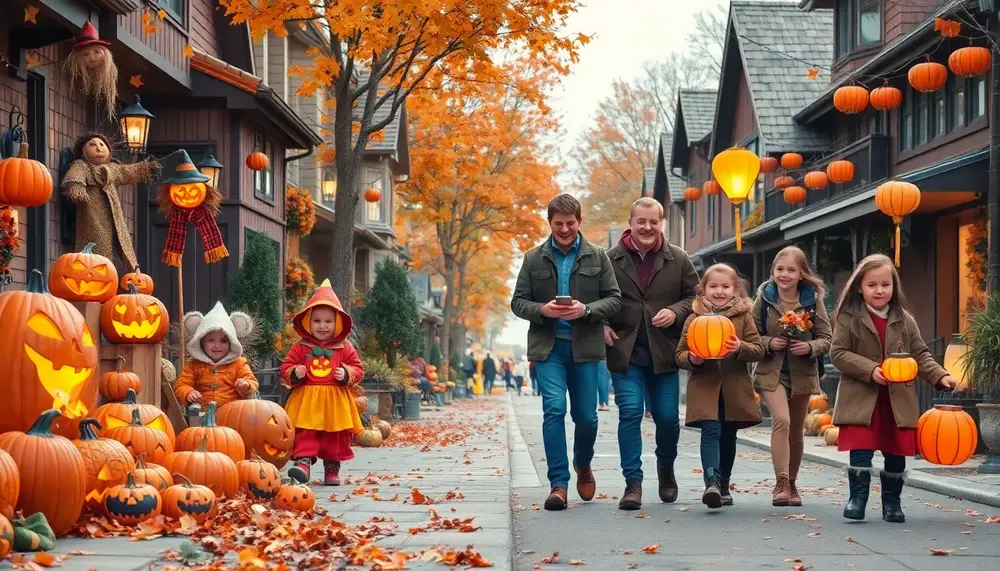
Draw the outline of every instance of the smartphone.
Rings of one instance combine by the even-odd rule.
[[[555,300],[557,305],[562,305],[567,306],[572,305],[573,299],[571,296],[556,296]]]

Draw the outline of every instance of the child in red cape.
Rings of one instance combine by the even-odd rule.
[[[362,430],[362,423],[350,388],[361,381],[364,371],[358,353],[347,339],[352,327],[351,317],[345,312],[329,281],[325,280],[309,299],[304,308],[292,318],[293,327],[302,339],[292,347],[280,366],[281,383],[292,390],[285,407],[296,429],[292,456],[294,464],[288,471],[290,477],[302,483],[308,482],[312,465],[318,457],[324,461],[324,485],[340,485],[339,471],[342,463],[353,458],[352,441],[354,435]]]

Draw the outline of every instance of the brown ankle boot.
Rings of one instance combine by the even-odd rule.
[[[657,465],[658,487],[658,491],[661,501],[665,503],[671,503],[675,502],[678,496],[678,485],[674,473],[673,467],[665,467]]]
[[[788,477],[784,475],[778,475],[776,481],[773,491],[772,506],[789,506],[790,498],[790,485]]]
[[[625,491],[619,503],[619,510],[637,510],[641,508],[642,488],[641,482],[634,480],[627,480]]]
[[[554,487],[551,490],[549,495],[544,503],[544,509],[548,511],[556,511],[565,510],[567,506],[567,490],[563,487]]]
[[[797,489],[795,479],[790,479],[789,482],[790,486],[789,493],[789,506],[793,506],[797,507],[802,505],[801,497]]]
[[[577,476],[577,490],[581,499],[585,501],[589,501],[593,499],[596,491],[596,481],[593,473],[590,467],[580,467],[574,466]]]

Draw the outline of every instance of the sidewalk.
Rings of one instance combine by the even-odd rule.
[[[983,459],[980,455],[960,466],[951,467],[935,465],[921,459],[907,458],[907,484],[913,487],[1000,508],[1000,475],[978,475],[976,469]],[[849,464],[849,453],[838,451],[836,446],[827,446],[822,438],[806,436],[804,459],[835,467],[846,468]],[[770,452],[770,428],[755,427],[738,432],[738,443]],[[681,405],[682,424],[687,407]],[[882,460],[877,457],[875,461],[877,467]],[[697,431],[697,429],[684,427],[688,430]]]

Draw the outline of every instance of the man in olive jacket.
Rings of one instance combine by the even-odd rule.
[[[579,225],[582,220],[580,203],[569,194],[561,194],[547,205],[551,237],[525,255],[512,298],[511,309],[515,315],[530,322],[527,344],[528,359],[535,363],[543,411],[543,439],[551,491],[544,504],[545,510],[561,510],[567,507],[567,492],[570,476],[567,454],[565,423],[568,390],[571,415],[575,425],[573,465],[577,473],[577,491],[584,502],[594,498],[596,483],[591,467],[598,427],[597,404],[599,369],[606,354],[602,324],[619,310],[621,298],[613,269],[604,250],[587,242],[580,234]]]
[[[676,501],[678,489],[674,471],[679,435],[679,379],[675,353],[684,323],[690,313],[699,277],[687,254],[681,249],[667,242],[661,231],[663,207],[656,199],[646,197],[635,200],[631,209],[628,229],[624,231],[618,244],[608,252],[622,295],[622,309],[609,318],[605,331],[605,341],[608,346],[607,366],[611,373],[619,415],[618,437],[621,465],[627,486],[619,504],[619,509],[638,510],[641,506],[643,473],[641,467],[642,439],[640,427],[644,411],[644,393],[648,390],[649,406],[655,425],[658,489],[660,500],[668,503]]]

